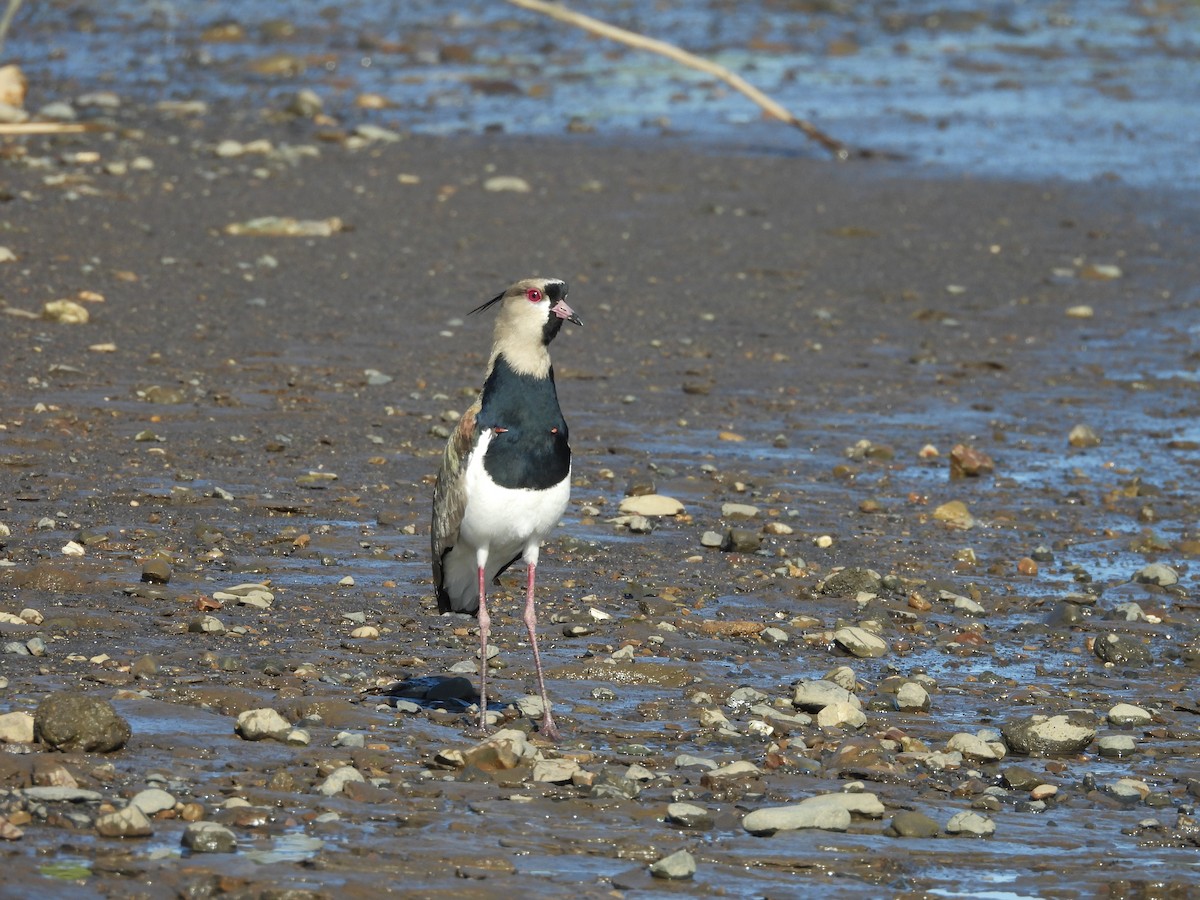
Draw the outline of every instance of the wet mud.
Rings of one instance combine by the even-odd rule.
[[[111,754],[56,754],[35,743],[0,746],[0,802],[23,834],[0,844],[6,896],[564,896],[1186,896],[1195,880],[1200,634],[1196,621],[1197,220],[1168,196],[1123,187],[919,178],[904,166],[736,156],[577,139],[406,137],[398,142],[319,140],[308,125],[127,107],[104,132],[5,142],[0,241],[17,258],[0,266],[3,323],[0,414],[0,595],[5,612],[40,611],[41,625],[0,624],[6,646],[42,637],[45,652],[2,654],[2,711],[30,710],[66,688],[108,698],[133,730],[127,747]],[[585,774],[571,783],[534,782],[530,764],[455,766],[445,752],[474,746],[467,690],[430,697],[477,648],[473,621],[436,615],[427,562],[429,502],[444,432],[480,385],[491,322],[464,314],[519,276],[563,276],[585,327],[563,330],[552,350],[575,455],[573,504],[539,565],[545,657],[563,742],[550,746],[512,703],[534,690],[516,574],[496,593],[494,706],[550,759],[574,761]],[[1136,751],[1110,758],[1095,743],[1063,755],[947,760],[949,739],[1071,709],[1094,714],[1100,735],[1131,734]],[[92,827],[99,805],[26,804],[18,791],[54,780],[59,766],[115,809],[148,784],[165,787],[181,804],[155,816],[150,838],[104,839]],[[887,811],[834,831],[746,832],[744,814],[846,789],[858,781]],[[861,727],[771,719],[754,702],[794,717],[792,686],[849,665],[866,720]],[[977,810],[996,824],[993,836],[891,837],[888,822],[910,810],[944,825],[957,813]],[[241,739],[237,714],[265,706],[310,732],[307,745]],[[181,849],[187,804],[237,835],[236,853],[206,854]],[[638,534],[619,521],[622,499],[651,488],[685,505]],[[326,237],[231,234],[227,226],[267,216],[339,223]],[[695,876],[681,883],[650,876],[647,865],[681,848],[695,856]],[[855,625],[887,642],[882,657],[855,658],[834,635]],[[951,479],[951,449],[962,443],[990,456],[992,471]],[[685,800],[709,810],[712,821],[691,829],[667,822],[667,804]],[[702,539],[737,527],[761,542],[758,551],[719,550]],[[244,582],[270,586],[265,609],[214,596]],[[898,686],[916,680],[931,694],[928,711],[897,710]],[[1094,648],[1116,633],[1145,651],[1107,664]],[[328,797],[318,785],[346,764],[367,780]],[[86,323],[57,322],[43,307],[66,298],[87,309]],[[1107,722],[1118,701],[1151,713],[1138,727]],[[261,151],[218,156],[223,139],[267,141]],[[755,767],[724,778],[686,756]],[[834,577],[863,568],[881,575],[861,591]],[[1058,793],[1033,801],[1014,766]],[[1166,586],[1137,578],[1157,562],[1179,577]],[[495,175],[522,178],[528,190],[496,190]],[[170,579],[141,580],[149,562],[166,563]],[[756,507],[749,519],[722,510],[732,502]]]

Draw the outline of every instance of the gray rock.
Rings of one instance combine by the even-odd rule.
[[[696,863],[694,857],[686,850],[680,850],[661,859],[650,865],[649,870],[654,877],[672,880],[682,880],[692,878],[696,871]]]
[[[194,853],[230,853],[236,851],[237,839],[233,831],[222,825],[212,822],[197,822],[188,825],[182,836],[181,842],[183,846]]]
[[[752,518],[758,515],[758,507],[748,504],[728,502],[723,504],[721,513],[723,518]]]
[[[676,768],[697,767],[710,770],[717,768],[718,765],[716,761],[709,758],[686,754],[678,754],[673,761]]]
[[[860,593],[878,593],[882,588],[882,578],[878,573],[870,569],[858,567],[847,567],[830,576],[819,586],[822,594],[853,597]]]
[[[158,788],[151,788],[139,792],[130,801],[129,806],[137,808],[148,816],[152,816],[159,812],[173,809],[176,803],[176,798],[166,791]]]
[[[351,782],[362,782],[366,780],[362,773],[354,767],[349,765],[339,767],[329,774],[326,778],[316,789],[319,793],[325,796],[334,796],[342,792],[346,785]]]
[[[941,830],[939,824],[932,818],[916,811],[901,811],[894,816],[885,830],[886,834],[896,837],[933,838],[937,836]]]
[[[996,829],[995,823],[989,818],[974,812],[967,811],[958,813],[951,818],[946,826],[946,833],[978,837],[984,837],[992,835]]]
[[[49,695],[39,703],[34,716],[35,738],[53,749],[69,752],[112,752],[125,746],[132,733],[128,722],[119,715],[108,701],[85,694],[72,692],[60,692]]]
[[[950,738],[946,745],[949,751],[961,753],[964,758],[976,760],[982,762],[993,762],[1003,759],[1006,754],[1006,750],[1003,744],[997,741],[989,742],[978,736],[967,733],[958,733]]]
[[[21,792],[25,797],[40,802],[99,802],[105,798],[100,792],[75,787],[55,786],[39,786],[26,788]]]
[[[911,712],[928,710],[931,702],[929,692],[921,685],[912,681],[903,683],[896,693],[893,700],[895,708],[899,711]]]
[[[1137,752],[1137,742],[1131,735],[1106,735],[1098,739],[1097,744],[1100,755],[1109,758],[1119,758],[1132,755]]]
[[[821,680],[799,682],[795,687],[793,697],[793,704],[796,708],[809,712],[818,712],[826,706],[841,702],[848,703],[857,708],[861,708],[861,701],[853,694],[831,681]]]
[[[711,811],[699,806],[684,802],[673,802],[667,806],[666,818],[667,822],[687,828],[705,829],[713,826],[715,819]]]
[[[238,716],[235,730],[237,734],[246,740],[255,741],[269,739],[285,741],[292,728],[291,724],[277,711],[269,708],[242,711]]]
[[[1004,739],[1013,753],[1035,756],[1060,756],[1078,752],[1089,746],[1096,736],[1095,717],[1087,710],[1074,710],[1067,713],[1053,716],[1037,715],[1025,717],[1006,723],[1002,729]]]
[[[1155,563],[1146,566],[1133,575],[1133,580],[1138,583],[1157,585],[1165,587],[1177,584],[1179,580],[1178,573],[1172,567],[1159,563]]]
[[[890,648],[886,641],[873,633],[862,628],[854,626],[850,626],[837,629],[834,633],[834,641],[852,655],[861,658],[878,658],[887,654]]]
[[[149,819],[143,811],[135,806],[129,805],[123,809],[101,816],[95,821],[96,832],[105,837],[129,838],[134,837],[147,837],[153,835],[153,828]]]
[[[852,813],[877,818],[883,815],[884,807],[875,794],[845,792],[807,798],[799,803],[780,807],[769,807],[753,811],[743,818],[743,827],[753,834],[770,834],[775,832],[808,828],[835,831],[845,831],[850,825]]]
[[[710,548],[721,548],[723,541],[723,537],[721,533],[709,530],[704,532],[701,537],[700,542],[702,546]]]
[[[1146,710],[1128,703],[1118,703],[1109,710],[1107,716],[1110,723],[1115,726],[1142,726],[1150,724],[1153,720],[1152,714]]]
[[[1153,664],[1153,657],[1149,649],[1140,638],[1120,633],[1108,633],[1097,637],[1093,646],[1095,655],[1102,660],[1117,666],[1143,668]]]
[[[721,550],[728,552],[752,553],[758,551],[762,544],[762,536],[758,531],[742,528],[728,528],[725,533],[721,545]]]

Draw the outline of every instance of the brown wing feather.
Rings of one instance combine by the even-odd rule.
[[[465,467],[476,437],[476,418],[482,405],[478,398],[460,418],[457,427],[448,439],[435,484],[431,530],[432,570],[440,611],[444,612],[450,610],[449,599],[444,590],[442,561],[446,552],[456,544],[466,504]]]

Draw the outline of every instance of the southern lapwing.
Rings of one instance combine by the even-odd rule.
[[[527,566],[525,615],[543,707],[541,731],[552,740],[558,736],[545,686],[536,633],[535,580],[540,544],[565,512],[570,492],[571,455],[567,428],[558,401],[548,347],[566,320],[580,326],[582,321],[566,303],[567,284],[551,277],[521,280],[471,313],[499,305],[492,349],[483,389],[448,440],[435,485],[431,534],[433,576],[440,612],[477,613],[480,633],[480,726],[486,727],[487,693],[487,652],[490,626],[485,585],[521,558]]]

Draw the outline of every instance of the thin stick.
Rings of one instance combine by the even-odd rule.
[[[556,3],[550,3],[543,0],[507,0],[511,4],[576,26],[594,34],[637,48],[653,52],[716,77],[744,95],[758,105],[770,116],[797,128],[811,139],[817,142],[839,159],[848,159],[852,152],[845,144],[831,137],[807,121],[796,116],[735,73],[720,65],[695,55],[667,42],[647,37],[570,10]]]
[[[2,17],[0,17],[0,53],[2,53],[6,35],[8,30],[15,15],[23,0],[8,0],[6,8]]]

